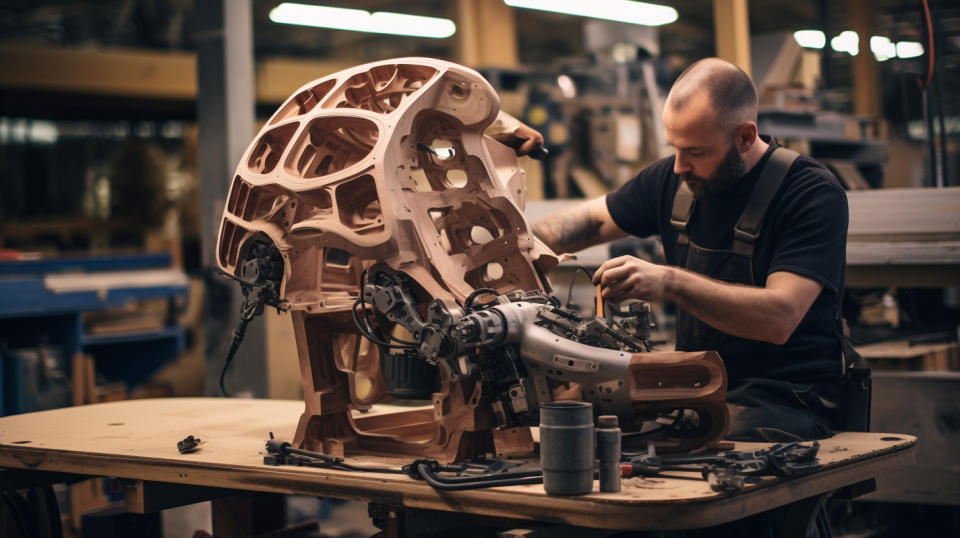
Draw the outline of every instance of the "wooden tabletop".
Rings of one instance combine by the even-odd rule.
[[[823,469],[810,475],[788,480],[769,478],[736,494],[713,492],[703,480],[659,477],[625,479],[621,493],[595,493],[573,497],[548,496],[540,485],[516,486],[440,493],[426,484],[402,475],[362,473],[312,468],[263,465],[264,441],[272,430],[279,439],[291,439],[304,403],[297,401],[209,398],[169,398],[115,402],[59,409],[0,418],[0,467],[126,478],[144,481],[363,500],[397,506],[546,521],[582,526],[617,529],[660,530],[703,527],[723,523],[904,468],[915,462],[915,437],[898,434],[866,433],[841,433],[822,442],[819,456]],[[190,434],[203,439],[199,451],[181,456],[175,445]],[[361,458],[362,463],[402,464],[408,461]],[[759,443],[737,443],[738,450],[766,447]]]

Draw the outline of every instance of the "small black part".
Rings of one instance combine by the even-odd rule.
[[[267,440],[265,444],[267,452],[270,454],[279,455],[286,455],[290,446],[290,443],[286,442],[276,439],[271,436],[271,438]]]
[[[530,152],[528,156],[534,159],[539,160],[545,160],[549,155],[549,151],[546,147],[540,146],[542,147],[537,148]]]
[[[199,444],[201,443],[201,439],[192,435],[191,435],[177,443],[178,451],[182,454],[189,453],[198,450]]]

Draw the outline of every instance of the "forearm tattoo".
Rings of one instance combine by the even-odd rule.
[[[533,233],[556,252],[574,252],[596,243],[603,223],[592,217],[587,210],[581,209],[552,215],[538,222],[533,225]]]

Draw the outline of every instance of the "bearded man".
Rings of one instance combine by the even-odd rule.
[[[718,350],[729,373],[728,403],[731,413],[730,439],[780,441],[793,436],[809,439],[828,437],[837,417],[842,385],[840,306],[843,293],[848,210],[845,193],[836,178],[819,162],[780,147],[772,137],[757,133],[757,90],[749,76],[733,64],[712,57],[693,64],[677,79],[666,100],[663,116],[666,137],[676,154],[651,164],[618,190],[535,223],[534,233],[557,252],[572,252],[631,234],[642,237],[660,235],[668,265],[653,264],[628,255],[606,261],[593,276],[606,300],[670,300],[677,304],[677,350]]]

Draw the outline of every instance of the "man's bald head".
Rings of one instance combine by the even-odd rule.
[[[750,77],[736,65],[717,58],[708,58],[696,62],[687,68],[674,83],[667,98],[666,106],[678,110],[694,102],[707,102],[712,109],[714,117],[723,128],[734,128],[749,121],[757,122],[758,99],[756,87]]]

